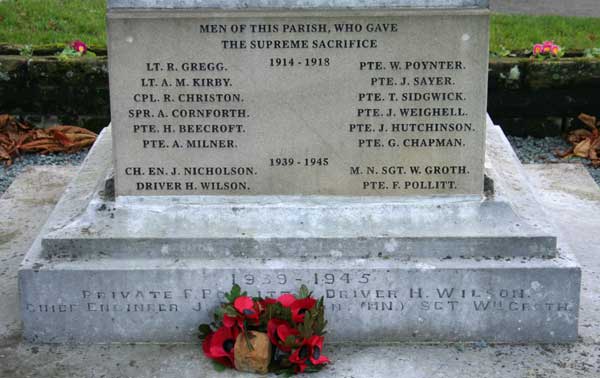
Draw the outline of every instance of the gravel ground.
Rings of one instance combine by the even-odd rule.
[[[5,192],[15,178],[29,166],[37,165],[54,166],[79,165],[87,155],[88,149],[75,154],[53,154],[49,155],[27,154],[17,158],[14,160],[12,165],[7,167],[0,163],[0,196]]]
[[[588,165],[589,161],[579,158],[560,159],[554,155],[554,151],[559,150],[563,151],[569,148],[569,144],[560,137],[533,138],[529,137],[525,138],[508,136],[510,142],[522,163],[527,164],[546,163],[550,164],[563,163],[581,163],[585,165],[597,184],[600,185],[600,168],[594,168]]]
[[[600,169],[596,169],[591,167],[586,164],[586,160],[578,158],[562,159],[556,157],[553,152],[558,149],[565,150],[570,146],[560,137],[534,138],[524,138],[507,136],[521,161],[525,164],[542,163],[584,163],[588,168],[588,170],[596,182],[600,185]],[[0,166],[0,196],[8,188],[16,176],[17,176],[27,167],[31,165],[53,165],[57,166],[70,165],[77,165],[81,163],[87,154],[87,150],[74,154],[64,154],[42,155],[29,154],[15,159],[14,163],[9,167]]]

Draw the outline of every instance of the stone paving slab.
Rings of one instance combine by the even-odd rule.
[[[557,165],[525,166],[535,186],[541,190],[540,200],[554,216],[552,218],[562,231],[562,236],[576,254],[583,268],[583,284],[579,342],[567,345],[522,346],[490,345],[484,343],[441,345],[414,345],[400,344],[377,346],[343,346],[328,349],[328,355],[336,362],[330,368],[311,377],[387,377],[424,378],[447,377],[476,378],[486,377],[519,378],[540,378],[599,377],[600,373],[600,262],[596,255],[600,246],[600,234],[596,233],[599,219],[600,191],[583,167],[564,164]],[[31,206],[33,199],[38,198],[40,193],[48,193],[43,183],[66,184],[69,172],[63,169],[63,175],[50,179],[38,178],[35,170],[16,181],[12,188],[0,201],[0,206],[8,206],[7,200],[13,201],[9,206],[21,209],[21,216],[10,215],[12,221],[0,223],[0,236],[19,230],[11,237],[10,246],[0,243],[0,261],[7,259],[0,268],[0,314],[0,362],[0,377],[227,377],[256,377],[232,372],[216,373],[201,356],[198,346],[186,344],[156,345],[35,346],[20,342],[16,310],[6,293],[16,298],[16,265],[46,219],[52,205]],[[22,182],[35,182],[36,178],[40,186],[23,186]],[[21,193],[19,198],[11,198],[8,193]],[[29,214],[23,210],[29,201]],[[0,207],[3,215],[8,207]]]
[[[0,199],[0,346],[7,339],[15,339],[20,337],[20,317],[17,284],[17,270],[23,259],[25,251],[30,248],[34,235],[38,233],[63,193],[65,186],[75,175],[77,167],[39,167],[31,168],[17,178]]]
[[[560,239],[568,244],[571,249],[575,253],[582,268],[582,281],[579,334],[586,340],[596,343],[600,343],[600,238],[598,234],[598,223],[600,215],[600,190],[584,166],[577,164],[541,164],[524,166],[531,180],[540,190],[540,200],[548,212],[554,215],[553,219],[556,224]]]

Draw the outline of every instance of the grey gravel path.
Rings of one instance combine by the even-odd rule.
[[[509,141],[523,164],[546,164],[569,163],[580,163],[586,166],[590,174],[598,185],[600,185],[600,169],[589,166],[587,160],[579,158],[574,158],[562,159],[558,158],[554,155],[554,151],[559,150],[563,151],[569,148],[569,144],[559,137],[533,138],[530,137],[526,138],[514,137],[508,136]]]
[[[490,7],[493,11],[505,13],[518,13],[542,15],[547,14],[570,16],[600,17],[600,0],[490,0]]]
[[[560,159],[555,156],[553,152],[558,149],[563,151],[570,146],[560,137],[535,138],[524,138],[507,136],[520,159],[525,164],[534,164],[581,163],[586,165],[586,161],[578,158],[564,159]],[[0,164],[0,196],[4,193],[16,177],[21,173],[29,166],[56,166],[77,165],[81,163],[87,154],[87,150],[76,154],[33,155],[25,155],[16,159],[11,167],[6,167]],[[596,182],[600,185],[600,170],[587,166],[589,172]]]
[[[29,154],[16,158],[11,166],[6,166],[0,163],[0,196],[5,192],[17,176],[23,172],[28,166],[56,166],[79,165],[87,155],[88,149],[75,154],[55,154],[47,155]]]

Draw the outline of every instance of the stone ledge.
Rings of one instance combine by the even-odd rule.
[[[97,157],[111,156],[110,131],[103,132],[82,170],[90,171],[77,182],[78,193],[67,193],[63,199],[69,208],[59,205],[50,227],[41,240],[44,256],[56,259],[150,258],[169,257],[201,257],[207,259],[222,259],[241,256],[261,258],[310,257],[379,258],[402,257],[479,257],[554,256],[556,252],[556,238],[522,173],[519,162],[499,130],[489,125],[487,168],[498,189],[494,198],[452,197],[375,198],[263,196],[223,197],[218,196],[141,198],[123,198],[116,202],[103,200],[101,193],[112,159]],[[66,212],[74,204],[79,204],[70,212]]]
[[[140,342],[193,342],[198,324],[209,321],[210,312],[219,303],[234,281],[240,283],[251,295],[274,296],[296,289],[302,283],[309,285],[317,295],[326,297],[329,326],[329,339],[334,342],[437,341],[542,342],[570,342],[576,340],[581,272],[575,261],[567,253],[556,259],[508,259],[504,261],[478,261],[466,259],[441,260],[437,259],[402,260],[278,259],[268,260],[246,259],[217,260],[185,259],[140,259],[63,262],[43,260],[38,249],[30,252],[19,276],[25,339],[31,342],[55,343]]]

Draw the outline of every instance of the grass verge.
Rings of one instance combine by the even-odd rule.
[[[588,48],[600,47],[600,18],[586,18],[555,16],[541,16],[507,15],[494,14],[491,19],[490,34],[490,51],[494,52],[502,50],[502,46],[512,51],[531,50],[533,44],[542,42],[546,40],[552,40],[566,50],[582,50]]]
[[[106,0],[5,0],[0,3],[0,43],[31,45],[36,45],[56,43],[66,43],[79,38],[89,44],[101,46],[106,46],[105,19]]]
[[[56,43],[66,43],[76,39],[80,39],[91,45],[102,47],[106,45],[105,19],[106,0],[5,0],[0,3],[0,43],[27,45],[38,45]],[[529,50],[533,44],[552,39],[561,46],[569,50],[579,50],[596,47],[600,47],[600,18],[584,18],[553,16],[540,16],[506,15],[494,14],[491,19],[491,28],[490,50],[494,52],[500,51],[504,48],[514,51]]]

